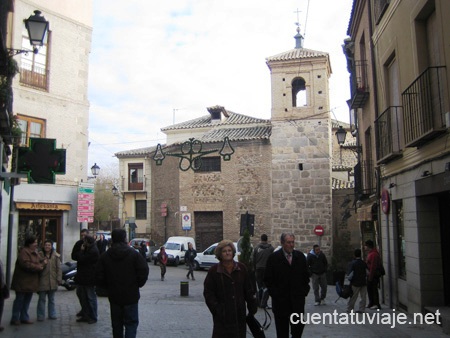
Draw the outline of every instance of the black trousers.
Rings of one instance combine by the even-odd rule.
[[[380,306],[378,288],[379,282],[379,278],[375,278],[371,281],[367,281],[367,291],[369,302],[369,307],[374,306]]]
[[[300,321],[294,325],[290,321],[290,317],[292,313],[286,312],[285,311],[281,314],[274,310],[274,316],[276,328],[277,338],[298,338],[302,337],[303,332],[305,325]],[[295,306],[296,310],[291,312],[299,313],[304,313],[305,303],[303,300],[303,304],[298,304],[301,306]],[[293,319],[296,321],[300,318],[296,317]],[[292,333],[289,336],[289,330]]]

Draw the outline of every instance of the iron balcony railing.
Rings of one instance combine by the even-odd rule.
[[[377,146],[377,159],[378,163],[385,163],[398,157],[401,156],[401,152],[402,148],[401,145],[402,115],[402,106],[390,106],[382,113],[379,116],[375,121],[376,138]]]
[[[410,147],[418,147],[439,135],[445,131],[445,114],[449,108],[447,91],[446,66],[428,67],[402,94],[402,98],[404,110],[404,129],[405,146]]]
[[[368,197],[372,195],[376,192],[376,184],[375,169],[373,161],[368,160],[364,161],[360,161],[354,168],[354,175],[355,193],[358,198],[363,199],[364,197]]]
[[[367,71],[367,60],[356,60],[355,63],[352,76],[351,101],[351,108],[354,109],[358,108],[362,108],[365,104],[369,95],[369,89]]]
[[[36,88],[48,90],[48,69],[44,68],[33,65],[34,66],[28,65],[30,66],[22,67],[20,69],[20,83]]]

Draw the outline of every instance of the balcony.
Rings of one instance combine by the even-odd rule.
[[[369,88],[367,74],[367,60],[356,60],[352,75],[351,96],[351,104],[350,108],[353,109],[362,108],[365,104],[369,96]]]
[[[144,190],[143,182],[129,182],[128,185],[128,191],[140,191]]]
[[[398,106],[390,106],[382,113],[379,116],[375,121],[375,125],[377,148],[377,160],[379,164],[386,163],[402,156],[401,147],[401,129],[402,107]]]
[[[372,195],[375,194],[376,190],[375,167],[372,161],[360,161],[354,168],[354,176],[355,194],[359,199],[363,199],[367,198]]]
[[[449,110],[449,105],[447,93],[446,68],[444,65],[439,67],[430,67],[423,72],[402,94],[402,98],[404,110],[404,125],[405,145],[408,147],[419,147],[433,139],[444,132],[448,126],[445,125],[445,113]]]
[[[20,83],[28,86],[45,90],[48,90],[48,71],[44,68],[36,66],[31,67],[20,67]]]

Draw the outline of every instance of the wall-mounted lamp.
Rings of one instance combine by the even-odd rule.
[[[41,11],[35,10],[34,12],[35,14],[24,20],[25,26],[28,32],[29,40],[33,50],[17,49],[7,49],[9,56],[13,56],[18,54],[32,52],[37,55],[38,51],[38,47],[44,45],[45,36],[48,30],[49,22],[41,15]]]
[[[422,177],[426,177],[432,175],[432,173],[430,171],[427,170],[423,171],[423,172],[421,176]]]
[[[344,149],[348,149],[353,150],[359,153],[362,151],[362,147],[358,145],[354,146],[355,145],[346,145],[344,146],[345,141],[347,132],[342,126],[339,126],[339,127],[335,134],[336,135],[338,144]]]
[[[390,189],[396,186],[396,184],[392,182],[391,182],[388,187],[390,188],[388,189]]]

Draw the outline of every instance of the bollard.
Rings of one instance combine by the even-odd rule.
[[[181,281],[180,284],[180,296],[189,296],[189,282],[187,281]]]

